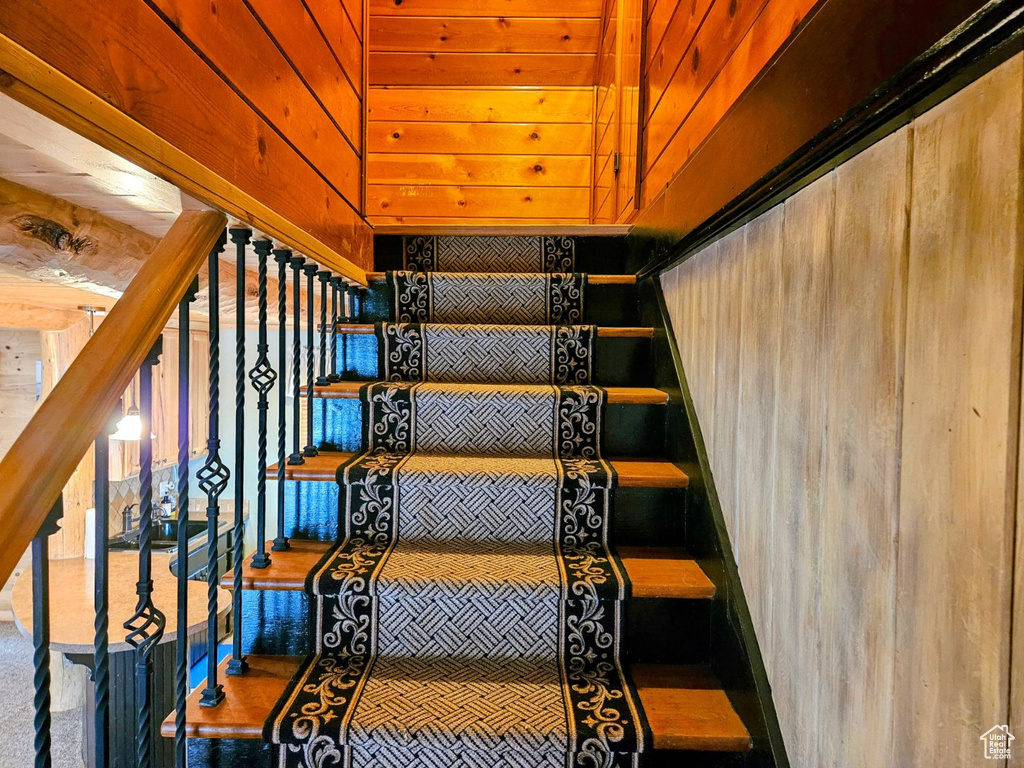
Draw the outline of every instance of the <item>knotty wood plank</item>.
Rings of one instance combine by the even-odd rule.
[[[362,94],[363,70],[363,47],[361,41],[361,14],[351,18],[345,7],[335,0],[306,0],[306,4],[316,21],[323,35],[357,94]]]
[[[717,0],[712,5],[692,42],[686,63],[678,67],[659,98],[650,98],[650,115],[645,132],[649,158],[653,163],[662,152],[664,148],[751,27],[769,0]]]
[[[719,684],[710,671],[702,667],[633,664],[630,671],[652,730],[654,748],[687,750],[744,752],[750,748],[750,737]]]
[[[333,123],[287,59],[273,43],[258,20],[241,0],[221,0],[213,13],[209,5],[179,0],[154,0],[155,4],[174,24],[179,33],[192,42],[232,85],[243,94],[276,130],[299,150],[307,161],[314,167],[347,199],[358,207],[361,199],[358,147],[361,142],[359,117],[346,126],[350,134],[346,136]],[[297,13],[288,13],[287,26],[298,26],[301,22]],[[295,6],[303,17],[306,9],[300,4]],[[279,9],[274,15],[284,16]]]
[[[579,86],[593,83],[597,56],[592,54],[468,53],[422,53],[370,52],[369,57],[370,85],[408,85],[413,86],[432,85],[455,86],[479,85],[486,86],[502,85],[517,86]]]
[[[792,198],[785,204],[784,243],[781,268],[782,298],[781,351],[778,398],[777,456],[782,457],[776,466],[774,544],[773,597],[772,647],[774,658],[773,694],[790,758],[794,765],[820,765],[821,740],[827,737],[820,729],[820,584],[822,564],[821,513],[824,489],[824,437],[826,410],[825,389],[831,372],[827,358],[827,298],[834,201],[834,176],[828,175]]]
[[[500,156],[471,154],[373,154],[368,157],[367,167],[368,183],[372,185],[455,186],[487,186],[510,187],[536,186],[543,187],[590,187],[591,161],[589,156],[545,156],[504,154]]]
[[[556,155],[582,155],[590,158],[593,135],[592,127],[585,123],[490,123],[385,121],[368,123],[367,146],[370,153],[488,154],[495,155],[524,155],[540,153],[548,157]]]
[[[384,15],[401,16],[472,17],[513,17],[597,18],[601,16],[602,0],[564,0],[554,4],[547,0],[369,0],[369,12],[371,17]]]
[[[896,612],[895,570],[898,527],[899,446],[906,276],[907,207],[909,196],[909,129],[904,129],[836,169],[835,215],[828,297],[830,335],[828,355],[825,490],[822,512],[822,593],[819,727],[822,733],[844,733],[843,739],[822,738],[822,763],[829,765],[882,765],[891,761]],[[870,673],[851,676],[851,669],[870,669]]]
[[[714,129],[717,124],[809,13],[819,0],[786,0],[770,2],[686,118],[659,158],[648,158],[645,180],[648,184],[645,203],[661,192],[666,184]],[[648,114],[654,108],[648,100]]]
[[[202,707],[199,703],[201,691],[197,689],[186,701],[186,735],[190,738],[220,738],[261,739],[264,721],[285,690],[287,684],[298,668],[301,658],[288,656],[266,656],[253,654],[248,656],[249,671],[244,675],[232,676],[225,673],[229,659],[220,664],[218,680],[224,687],[225,700],[216,707]],[[174,711],[161,723],[161,735],[172,738],[175,734]]]
[[[415,52],[491,52],[514,53],[595,53],[599,47],[600,19],[542,18],[512,18],[508,17],[480,18],[371,16],[369,34],[370,51]]]
[[[500,230],[507,234],[521,235],[530,234],[546,234],[549,228],[566,227],[582,230],[592,226],[589,217],[557,218],[512,218],[496,216],[471,221],[457,217],[392,216],[369,215],[367,220],[378,234],[429,234],[432,229],[446,234],[450,231],[458,230],[463,234],[488,234],[496,230]]]
[[[352,72],[340,67],[334,52],[326,37],[336,33],[330,8],[332,4],[322,10],[320,4],[303,5],[301,13],[281,14],[277,0],[247,0],[248,4],[259,16],[311,90],[331,117],[352,142],[357,152],[361,152],[362,94],[361,66]],[[316,9],[318,14],[315,19],[308,11],[308,7]]]
[[[680,66],[699,66],[701,53],[691,50],[692,43],[714,0],[695,0],[689,3],[672,0],[676,7],[665,31],[660,45],[651,39],[649,43],[646,74],[648,93],[645,120],[653,114],[670,82]]]
[[[678,466],[666,461],[631,459],[613,459],[610,462],[617,473],[619,487],[666,488],[685,488],[688,484],[688,477]],[[304,465],[286,465],[286,480],[334,481],[338,467],[354,455],[348,452],[322,452],[314,457],[306,457]],[[266,469],[266,475],[269,480],[277,480],[277,464]]]
[[[772,631],[773,538],[775,525],[774,484],[778,456],[776,452],[776,416],[780,359],[780,326],[783,312],[779,274],[783,242],[784,207],[778,206],[746,226],[741,280],[742,324],[739,342],[739,399],[738,422],[743,427],[736,432],[736,471],[738,482],[735,500],[739,534],[733,541],[744,591],[766,666],[771,676],[774,651],[771,645]]]
[[[1021,179],[1022,62],[1019,55],[916,120],[914,132],[900,497],[895,696],[894,747],[888,762],[966,765],[980,761],[979,736],[996,723],[1006,723],[1007,708],[1014,515],[1020,387],[1022,260],[1020,235]]]
[[[442,187],[430,187],[387,185],[369,185],[367,191],[367,212],[373,214],[452,217],[479,218],[510,216],[526,218],[556,216],[570,218],[587,217],[590,190],[585,188],[471,187],[448,186]]]
[[[548,88],[398,88],[372,87],[368,95],[368,121],[394,121],[527,123],[584,123],[590,126],[593,116],[593,88],[552,89]]]
[[[435,224],[421,227],[417,225],[410,227],[402,225],[391,225],[375,227],[376,234],[416,234],[463,235],[534,235],[565,236],[594,236],[615,237],[628,235],[630,226],[618,225],[564,225],[539,226],[527,223],[519,225],[453,224]]]

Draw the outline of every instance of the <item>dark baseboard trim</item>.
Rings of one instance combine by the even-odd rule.
[[[832,122],[783,161],[678,240],[667,239],[660,233],[672,231],[667,222],[639,226],[634,237],[642,254],[634,266],[643,278],[667,270],[764,212],[918,116],[1024,49],[1024,9],[1018,0],[991,0],[893,75],[877,85],[870,95],[844,114],[836,115]],[[771,96],[756,90],[776,87],[766,76],[757,82],[739,100],[756,104]],[[786,56],[807,57],[807,46],[799,50],[795,43],[784,50],[765,72],[777,67]],[[808,20],[804,35],[824,16],[824,11]],[[817,96],[811,88],[799,98],[810,100]],[[734,111],[723,120],[745,120]],[[915,24],[914,14],[908,11],[909,24]],[[743,158],[730,158],[731,163],[741,162]]]
[[[641,319],[655,328],[653,347],[654,385],[669,393],[667,444],[670,459],[684,469],[690,479],[685,508],[686,546],[716,587],[711,616],[711,664],[736,710],[751,733],[753,745],[745,765],[749,768],[790,768],[768,678],[743,590],[711,469],[709,459],[659,281],[651,277],[640,285]]]

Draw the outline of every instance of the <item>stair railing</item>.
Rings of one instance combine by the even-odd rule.
[[[31,544],[32,559],[35,767],[48,768],[50,762],[50,598],[48,538],[60,528],[62,490],[91,444],[95,447],[94,652],[88,659],[95,688],[92,739],[94,766],[134,765],[138,768],[187,764],[188,706],[191,670],[190,625],[205,624],[206,677],[199,706],[219,707],[226,698],[220,675],[245,675],[248,671],[242,630],[246,472],[255,472],[255,550],[249,565],[256,569],[272,566],[272,552],[289,549],[285,512],[285,466],[318,454],[313,415],[314,388],[340,380],[347,367],[347,354],[338,365],[339,324],[354,321],[359,287],[284,248],[238,224],[226,230],[226,218],[216,211],[189,211],[180,216],[0,463],[0,583],[9,578],[23,550]],[[177,371],[166,374],[178,378],[177,521],[174,533],[177,549],[174,680],[163,680],[157,673],[158,646],[169,636],[169,619],[154,601],[153,372],[162,357],[162,331],[176,310],[178,327]],[[111,623],[109,524],[109,440],[120,415],[119,399],[137,374],[140,381],[140,517],[135,604],[127,621]],[[195,478],[206,497],[206,608],[203,620],[190,619],[189,601],[197,596],[188,565],[192,394],[192,305],[205,286],[209,321],[208,374],[209,420],[205,459]],[[221,255],[230,237],[235,253],[235,428],[231,468],[221,456]],[[135,722],[127,723],[111,717],[118,690],[111,668],[111,641],[130,645]],[[270,394],[277,386],[277,533],[267,552],[267,473]],[[254,359],[246,359],[246,310],[250,295],[246,266],[250,247],[256,256],[257,345]],[[218,565],[223,553],[231,559],[231,653],[223,668],[219,663],[219,643],[228,613],[219,595],[225,583]],[[278,354],[272,363],[268,322],[268,260],[272,255],[278,267]],[[257,393],[256,465],[246,465],[245,392],[248,385]],[[221,498],[233,478],[234,503],[230,549],[221,554]],[[160,737],[161,722],[170,714],[173,699],[174,741],[167,745]],[[112,739],[113,728],[130,728],[131,754],[118,753],[125,739]],[[301,343],[303,300],[300,274],[306,275],[306,350]],[[287,456],[288,396],[292,396],[293,455]],[[289,267],[293,270],[294,297],[289,314],[287,282]],[[307,397],[306,421],[300,425],[299,397]],[[291,362],[288,358],[288,321],[293,325]],[[319,346],[313,340],[319,308]],[[205,259],[206,286],[198,276]],[[314,289],[314,277],[320,280],[319,300]],[[298,449],[303,429],[307,446]]]

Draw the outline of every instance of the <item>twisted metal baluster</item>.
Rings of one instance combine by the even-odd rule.
[[[34,721],[34,734],[35,768],[51,768],[51,738],[50,651],[49,578],[48,537],[59,530],[59,521],[63,515],[62,497],[58,497],[32,542],[33,647]]]
[[[314,444],[313,425],[314,392],[315,378],[315,353],[314,332],[315,300],[314,279],[319,267],[314,263],[308,263],[302,269],[307,278],[307,383],[306,390],[307,406],[306,433],[307,443],[303,450],[303,456],[310,457],[318,455],[318,450]]]
[[[356,302],[358,294],[357,286],[349,285],[346,288],[346,298],[347,302],[346,313],[346,322],[354,325],[357,321],[357,306]],[[349,334],[346,334],[346,343],[343,347],[343,366],[344,370],[343,375],[344,378],[350,378],[349,363],[348,357],[349,349]]]
[[[294,322],[292,351],[293,363],[293,450],[287,462],[292,465],[304,464],[303,454],[300,448],[300,428],[301,412],[300,408],[301,364],[301,280],[300,273],[306,261],[301,257],[293,257],[290,262],[293,270],[293,306]],[[312,324],[312,312],[308,321]]]
[[[266,552],[266,497],[267,435],[268,395],[275,383],[277,376],[271,365],[268,357],[269,347],[267,333],[268,310],[267,305],[267,259],[273,246],[270,240],[256,240],[255,247],[258,258],[258,314],[259,323],[258,358],[249,375],[253,388],[258,392],[259,426],[258,436],[257,487],[257,551],[251,562],[253,568],[266,568],[272,563]],[[241,594],[240,584],[235,589]],[[236,632],[239,625],[236,618]]]
[[[327,375],[327,329],[328,309],[327,292],[332,274],[328,271],[319,271],[317,276],[321,284],[320,307],[320,337],[319,360],[319,374],[316,380],[316,386],[327,386],[330,382]]]
[[[178,384],[178,440],[177,491],[178,495],[177,562],[177,630],[175,692],[175,764],[177,768],[187,768],[186,701],[189,691],[188,599],[189,571],[188,567],[189,477],[190,442],[190,304],[195,301],[199,286],[198,276],[190,286],[178,306],[179,328]]]
[[[94,507],[95,511],[94,524],[95,535],[94,578],[95,587],[94,604],[95,611],[94,628],[94,659],[92,676],[95,692],[94,735],[94,759],[96,768],[107,768],[109,760],[110,686],[109,651],[108,646],[109,626],[109,434],[116,429],[115,425],[121,416],[119,407],[112,413],[105,430],[96,438],[94,457]]]
[[[285,534],[285,490],[284,485],[286,454],[286,388],[285,383],[287,360],[286,346],[287,342],[287,288],[286,284],[287,268],[291,252],[278,248],[274,253],[275,260],[278,265],[279,290],[278,295],[279,347],[278,370],[282,379],[278,388],[278,436],[277,535],[274,540],[272,551],[287,551],[291,546]]]
[[[246,383],[245,349],[246,271],[246,246],[251,238],[251,230],[243,227],[234,227],[229,230],[231,238],[236,247],[236,332],[235,337],[236,367],[235,390],[235,450],[234,473],[234,503],[232,621],[232,655],[225,672],[233,676],[244,674],[248,669],[248,663],[242,652],[242,637],[240,629],[240,620],[242,612],[242,584],[244,553],[244,466],[245,452],[244,429],[245,414],[244,410]]]
[[[165,615],[153,605],[152,552],[153,484],[153,449],[151,428],[153,403],[152,368],[158,362],[163,342],[159,340],[143,364],[139,373],[141,435],[140,444],[140,523],[138,580],[136,586],[138,598],[135,612],[123,626],[128,632],[126,640],[135,650],[135,669],[134,674],[137,721],[136,743],[138,768],[151,768],[155,766],[154,743],[154,681],[153,652],[165,632]]]
[[[339,295],[341,291],[342,279],[337,277],[330,278],[332,301],[332,316],[331,331],[330,354],[330,372],[327,377],[329,383],[341,382],[342,378],[339,374],[337,366],[338,360],[337,350],[338,338],[338,332],[340,320],[339,311]]]
[[[218,611],[218,535],[219,497],[227,487],[230,473],[220,458],[219,419],[219,353],[220,337],[219,314],[219,256],[227,241],[223,233],[218,242],[211,251],[209,259],[209,303],[210,309],[209,332],[209,432],[207,443],[207,459],[203,467],[197,474],[200,489],[207,495],[208,543],[207,551],[208,603],[208,679],[200,700],[200,705],[208,707],[216,706],[224,700],[223,686],[217,683]]]

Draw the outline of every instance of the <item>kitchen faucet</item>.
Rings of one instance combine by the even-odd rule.
[[[138,504],[128,504],[123,511],[123,532],[128,533],[132,531],[133,517],[133,510]],[[139,520],[141,520],[140,516]]]

